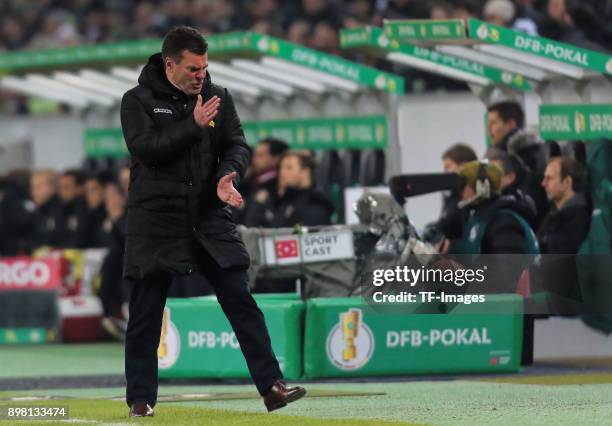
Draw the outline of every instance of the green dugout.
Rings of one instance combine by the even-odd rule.
[[[523,303],[519,295],[487,295],[487,304],[457,305],[447,314],[435,314],[413,313],[380,306],[375,310],[362,302],[362,298],[312,299],[307,301],[304,349],[304,373],[307,378],[330,377],[348,377],[417,374],[492,372],[517,372],[520,368],[522,344]],[[415,302],[413,312],[423,312],[427,308]],[[491,312],[504,312],[504,314],[491,314]]]
[[[244,358],[235,335],[231,327],[215,297],[209,296],[191,299],[168,299],[164,316],[158,356],[159,378],[245,378],[250,377]],[[302,376],[302,331],[304,304],[297,295],[286,294],[282,295],[271,294],[254,297],[264,314],[275,352],[284,376],[288,379],[296,379]]]

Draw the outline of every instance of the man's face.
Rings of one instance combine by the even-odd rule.
[[[448,157],[444,157],[443,160],[443,165],[445,173],[458,172],[460,168],[460,165],[450,158]]]
[[[269,145],[266,143],[259,143],[255,148],[252,160],[252,165],[253,169],[256,174],[260,174],[274,169],[278,167],[278,157],[274,156],[271,154]]]
[[[544,177],[542,183],[542,185],[547,195],[548,199],[554,202],[557,202],[563,199],[567,192],[571,190],[571,179],[568,177],[562,180],[561,177],[561,167],[558,161],[551,161],[545,169]]]
[[[49,177],[43,174],[35,174],[31,177],[30,186],[31,197],[36,206],[40,206],[50,199],[55,193],[56,189]]]
[[[488,131],[494,146],[499,145],[504,138],[509,132],[517,127],[516,123],[512,119],[505,123],[495,110],[490,112],[488,112]]]
[[[304,180],[306,169],[301,167],[299,160],[296,156],[288,156],[283,158],[280,165],[279,180],[279,185],[281,188],[296,187],[301,187]]]
[[[85,197],[87,204],[90,209],[94,209],[98,207],[103,203],[104,199],[104,191],[102,186],[99,181],[94,179],[90,179],[85,182]]]
[[[77,197],[80,193],[80,189],[74,177],[69,175],[65,175],[60,177],[59,184],[58,196],[62,201],[67,202],[71,201]]]
[[[166,58],[165,63],[167,78],[185,93],[189,95],[196,95],[201,92],[207,71],[208,63],[208,54],[200,55],[195,54],[183,49],[181,61],[176,62],[171,58]]]

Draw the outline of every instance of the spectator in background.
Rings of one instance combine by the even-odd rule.
[[[467,22],[468,18],[479,18],[480,8],[480,4],[475,0],[457,0],[453,2],[453,8],[451,14],[451,19],[461,19]]]
[[[286,151],[281,158],[277,192],[273,195],[267,192],[265,197],[260,193],[254,197],[250,213],[252,226],[259,226],[267,228],[291,227],[298,225],[310,226],[331,224],[331,217],[334,210],[333,204],[326,196],[315,189],[313,183],[314,159],[310,153],[301,151]]]
[[[474,161],[462,165],[460,172],[463,184],[461,192],[462,198],[461,205],[468,213],[461,239],[443,242],[440,246],[441,253],[502,255],[509,254],[537,254],[537,243],[534,233],[526,221],[524,206],[520,204],[512,197],[501,197],[501,183],[503,172],[497,165],[486,162]],[[486,284],[489,291],[512,293],[516,291],[519,280],[527,264],[527,259],[515,256],[492,256],[474,258],[472,267],[484,264],[488,265],[487,279]]]
[[[336,29],[332,23],[325,21],[321,21],[314,25],[313,31],[310,40],[309,46],[315,49],[331,54],[339,55],[341,54],[337,27]]]
[[[331,224],[331,217],[335,208],[328,197],[316,190],[313,181],[313,175],[315,164],[313,157],[310,152],[296,151],[286,151],[281,158],[278,185],[278,198],[271,227],[282,227],[293,226],[298,224],[308,226]]]
[[[105,204],[105,185],[110,179],[104,174],[90,175],[85,181],[84,186],[84,193],[86,202],[90,236],[89,239],[89,247],[107,247],[110,243],[110,238],[112,227],[112,223],[107,218],[107,210]]]
[[[60,200],[60,206],[62,217],[60,228],[61,236],[61,247],[70,248],[83,248],[90,247],[92,243],[91,238],[91,226],[85,200],[83,196],[85,178],[83,173],[80,170],[72,169],[63,173],[59,179],[58,196]]]
[[[537,24],[530,17],[516,17],[516,5],[511,0],[488,0],[485,5],[483,11],[483,16],[486,21],[494,25],[510,28],[516,31],[521,31],[531,35],[538,35]]]
[[[0,256],[15,256],[22,251],[23,247],[22,240],[23,236],[27,233],[31,225],[29,219],[34,207],[21,192],[15,182],[8,178],[2,178],[0,181]]]
[[[434,2],[431,6],[430,15],[430,19],[437,20],[444,20],[451,19],[452,13],[452,7],[450,3],[442,1],[437,1],[439,2]]]
[[[574,254],[577,253],[580,245],[586,236],[590,225],[591,211],[585,195],[576,191],[580,188],[582,173],[582,168],[576,160],[570,157],[555,157],[549,163],[546,169],[542,183],[548,197],[553,205],[551,209],[538,230],[538,238],[543,253]]]
[[[461,195],[458,188],[453,190],[443,196],[443,207],[438,221],[432,225],[428,225],[426,233],[428,240],[433,241],[437,240],[436,234],[441,233],[444,238],[453,239],[460,238],[463,232],[464,217],[462,212],[458,205],[461,200]],[[445,173],[458,173],[462,165],[469,162],[477,160],[476,153],[468,144],[458,143],[452,146],[443,153],[442,158],[443,165]]]
[[[247,175],[240,185],[239,192],[242,194],[245,201],[242,209],[235,211],[237,222],[242,223],[250,227],[264,226],[266,222],[265,218],[261,217],[261,210],[259,204],[269,201],[268,199],[275,198],[278,190],[278,179],[280,159],[284,153],[288,150],[288,146],[284,141],[274,138],[268,138],[260,141],[255,148]]]
[[[37,34],[30,43],[30,47],[37,49],[43,49],[67,47],[76,45],[80,43],[81,39],[73,19],[68,12],[60,9],[56,9],[44,17],[44,22],[42,28],[42,32]]]
[[[502,101],[492,105],[487,108],[487,125],[488,131],[493,147],[503,151],[507,151],[508,140],[524,126],[524,113],[522,108],[518,102],[514,101]]]
[[[303,45],[307,45],[310,39],[311,29],[310,25],[307,21],[301,20],[294,20],[290,25],[288,29],[287,35],[287,39],[291,42]]]
[[[542,185],[553,204],[551,209],[538,229],[538,239],[542,253],[550,256],[543,256],[539,272],[540,280],[538,281],[541,288],[552,293],[553,312],[559,309],[560,313],[571,313],[572,303],[567,304],[567,299],[574,301],[580,301],[580,289],[578,285],[578,276],[575,257],[583,241],[586,237],[590,226],[591,208],[584,194],[577,192],[581,185],[582,168],[576,160],[570,157],[556,157],[551,160],[546,169]],[[555,296],[561,296],[559,300]]]
[[[513,197],[518,203],[523,205],[524,217],[532,228],[535,229],[537,222],[537,210],[535,202],[532,198],[522,190],[529,169],[518,156],[504,152],[499,150],[495,150],[487,156],[490,162],[497,165],[502,169],[503,173],[501,184],[502,190],[502,196],[506,196]]]
[[[58,178],[57,174],[54,170],[48,169],[35,171],[32,175],[30,182],[30,194],[35,207],[31,222],[32,223],[31,232],[28,238],[27,247],[30,252],[40,246],[61,246],[62,240],[61,230],[62,222],[62,215],[60,202],[57,196]]]
[[[548,15],[541,26],[541,35],[550,38],[566,43],[572,44],[580,47],[598,51],[606,52],[606,49],[594,41],[589,39],[581,29],[577,27],[574,18],[577,15],[583,18],[586,16],[597,16],[592,13],[587,13],[588,7],[581,6],[581,3],[576,0],[548,0],[546,10]],[[602,33],[606,31],[606,26],[601,26],[590,30],[598,33]],[[597,20],[590,20],[589,26],[599,26]]]
[[[128,311],[126,303],[129,299],[129,288],[123,277],[123,256],[126,234],[126,199],[122,188],[115,182],[108,182],[104,189],[104,201],[107,216],[106,220],[110,225],[111,229],[108,247],[109,251],[104,260],[101,269],[101,279],[99,294],[103,308],[103,315],[102,326],[111,336],[118,340],[124,340],[127,326]]]

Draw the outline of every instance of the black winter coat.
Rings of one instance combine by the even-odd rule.
[[[124,136],[131,155],[131,170],[127,217],[127,233],[124,262],[124,277],[140,279],[155,273],[166,272],[175,275],[189,275],[195,271],[195,244],[200,244],[221,267],[249,267],[249,256],[234,224],[230,207],[217,198],[216,185],[220,178],[234,171],[242,177],[250,159],[250,149],[246,144],[242,127],[231,96],[226,89],[212,83],[208,74],[201,94],[204,101],[216,95],[221,98],[218,116],[204,130],[196,124],[192,114],[197,96],[189,96],[180,91],[166,79],[161,53],[152,56],[139,77],[139,85],[124,94],[121,106],[121,120]]]

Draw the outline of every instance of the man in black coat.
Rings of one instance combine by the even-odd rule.
[[[334,208],[332,203],[327,196],[316,189],[313,183],[313,173],[315,164],[311,154],[307,152],[290,150],[283,154],[280,161],[278,185],[274,190],[263,188],[255,193],[246,220],[247,225],[255,227],[274,228],[292,227],[296,225],[310,226],[325,225],[330,225]]]
[[[538,229],[538,238],[542,253],[550,256],[545,256],[542,262],[541,284],[545,289],[566,297],[579,301],[580,293],[578,282],[578,274],[575,262],[575,256],[589,231],[591,216],[590,204],[583,193],[578,192],[581,180],[582,168],[576,160],[570,157],[555,157],[549,163],[546,169],[542,183],[549,199],[554,204]]]
[[[124,95],[121,107],[121,119],[124,136],[131,155],[131,172],[129,188],[124,275],[132,284],[128,329],[126,335],[126,398],[132,416],[152,415],[157,396],[157,353],[167,292],[173,276],[201,272],[214,287],[218,300],[235,332],[255,384],[270,412],[302,397],[306,393],[302,387],[287,387],[273,352],[263,315],[249,292],[246,271],[251,260],[233,222],[230,206],[239,207],[244,200],[235,188],[248,165],[250,154],[232,98],[227,90],[212,83],[208,72],[207,43],[195,29],[180,26],[166,34],[161,52],[152,56],[139,77],[139,85]]]

